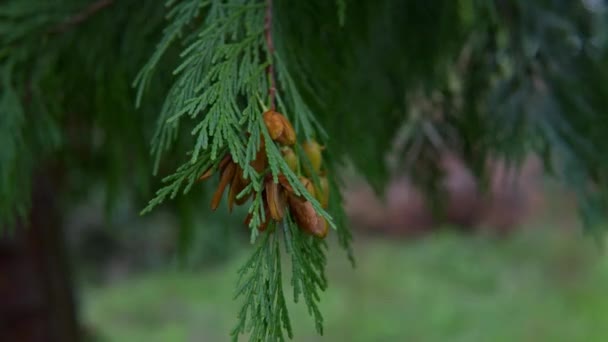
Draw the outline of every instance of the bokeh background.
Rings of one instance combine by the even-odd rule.
[[[321,307],[325,320],[325,333],[322,338],[315,333],[313,322],[302,303],[289,305],[297,341],[604,341],[608,335],[608,299],[605,295],[605,286],[608,282],[608,259],[598,240],[583,233],[572,196],[550,179],[538,176],[536,158],[530,158],[519,173],[511,173],[497,161],[493,190],[486,197],[475,193],[466,169],[451,157],[447,157],[453,170],[445,177],[452,190],[448,192],[461,214],[452,218],[453,225],[435,226],[406,176],[399,176],[389,183],[383,197],[377,195],[359,178],[351,172],[344,172],[349,181],[344,193],[355,236],[354,247],[357,264],[353,269],[342,251],[331,238],[327,272],[330,286],[322,296]],[[235,321],[239,302],[233,300],[237,270],[251,251],[246,231],[240,231],[239,212],[224,218],[219,212],[205,218],[197,228],[197,239],[189,251],[186,265],[176,260],[175,218],[163,210],[141,219],[134,208],[125,207],[106,221],[100,193],[72,215],[67,228],[79,281],[78,302],[87,332],[102,341],[225,341]],[[203,203],[200,212],[210,212]]]

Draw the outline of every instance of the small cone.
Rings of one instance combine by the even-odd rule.
[[[211,207],[212,210],[216,210],[219,205],[221,198],[226,187],[231,181],[235,174],[237,165],[233,163],[229,163],[223,171],[221,175],[220,182],[217,189],[212,198]]]
[[[284,216],[285,199],[283,193],[279,188],[279,184],[272,181],[272,177],[266,181],[265,188],[266,202],[268,206],[270,216],[273,220],[278,221],[282,220]]]
[[[300,181],[308,192],[314,197],[316,197],[316,193],[315,188],[313,184],[308,178],[301,176],[299,177]]]
[[[317,224],[314,228],[310,233],[315,236],[322,239],[326,237],[329,231],[329,225],[326,219],[321,216],[322,215],[317,215]]]
[[[270,136],[272,140],[276,140],[278,138],[283,134],[283,130],[284,126],[283,122],[280,118],[275,111],[270,110],[263,113],[263,119],[268,131]]]
[[[308,233],[313,234],[313,232],[318,230],[318,218],[316,213],[311,203],[299,198],[294,195],[289,195],[289,203],[292,214],[296,222],[300,228],[304,231]]]
[[[302,144],[302,147],[306,156],[309,161],[312,168],[312,171],[307,168],[305,168],[306,173],[310,175],[313,172],[318,174],[320,171],[322,163],[322,151],[324,148],[314,140],[310,140]]]
[[[292,148],[286,146],[281,149],[281,151],[283,158],[286,162],[288,166],[292,171],[297,172],[298,164],[298,159],[295,153]]]
[[[321,203],[322,208],[327,209],[329,202],[330,190],[329,183],[327,177],[323,176],[319,178],[320,185],[319,183],[319,189],[316,189],[316,196],[317,200]]]

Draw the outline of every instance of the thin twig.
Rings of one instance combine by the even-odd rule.
[[[73,27],[78,25],[85,21],[98,12],[111,5],[114,3],[114,0],[98,0],[82,10],[82,11],[70,17],[65,21],[51,30],[50,33],[62,33]]]
[[[274,54],[274,48],[272,34],[272,0],[267,0],[266,14],[265,19],[265,36],[267,45],[268,53],[269,64],[267,68],[267,72],[270,84],[269,91],[270,109],[275,111],[275,91],[276,93],[274,69],[272,58]]]

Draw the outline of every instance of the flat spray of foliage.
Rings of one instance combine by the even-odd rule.
[[[251,340],[284,340],[285,331],[289,337],[293,337],[283,287],[279,236],[283,234],[285,251],[291,256],[292,284],[296,301],[302,296],[315,320],[317,329],[322,334],[322,318],[318,306],[320,294],[327,286],[324,273],[325,261],[325,241],[303,234],[289,214],[282,222],[273,223],[261,237],[257,228],[271,214],[263,209],[265,173],[259,174],[252,166],[260,149],[267,155],[269,171],[276,183],[279,175],[285,175],[296,193],[310,201],[315,211],[323,216],[342,238],[344,247],[349,248],[349,234],[343,225],[338,227],[330,216],[307,190],[283,158],[278,146],[273,143],[262,117],[267,102],[272,107],[276,98],[277,109],[290,119],[302,141],[324,138],[322,131],[298,90],[278,51],[274,51],[271,2],[249,1],[197,1],[170,2],[169,23],[155,53],[139,74],[135,82],[139,89],[138,102],[162,55],[174,39],[184,42],[179,65],[174,70],[175,80],[169,91],[161,112],[157,130],[152,141],[156,170],[163,151],[168,151],[177,136],[178,126],[189,125],[195,142],[187,160],[172,174],[164,178],[165,186],[160,189],[143,212],[148,212],[167,198],[189,192],[206,169],[217,170],[224,155],[228,154],[250,182],[239,196],[253,193],[253,201],[249,204],[251,241],[258,246],[251,258],[241,270],[237,294],[243,301],[243,307],[238,316],[238,324],[232,333],[235,339],[242,333],[248,333]],[[184,30],[197,22],[193,30]],[[341,208],[337,202],[332,208]]]
[[[185,249],[193,234],[192,217],[207,210],[205,195],[213,189],[222,158],[229,154],[249,183],[236,197],[252,196],[247,205],[253,254],[241,270],[236,295],[242,306],[232,336],[246,335],[251,340],[279,340],[294,336],[286,307],[288,289],[292,287],[294,300],[304,300],[320,334],[323,326],[318,304],[325,287],[326,241],[303,233],[291,213],[261,232],[257,228],[269,215],[264,209],[264,182],[284,177],[296,193],[309,202],[331,227],[329,237],[336,237],[351,259],[350,236],[344,221],[337,174],[340,161],[348,160],[380,191],[389,174],[384,156],[393,151],[394,167],[406,171],[436,207],[441,208],[439,156],[447,150],[459,154],[483,181],[488,159],[503,156],[515,166],[530,152],[543,157],[546,170],[574,191],[589,229],[608,213],[608,118],[604,109],[608,108],[608,12],[599,2],[559,0],[528,1],[426,0],[333,1],[321,0],[171,0],[164,6],[156,1],[122,0],[10,0],[0,3],[0,220],[9,226],[27,215],[33,174],[62,178],[60,200],[70,203],[84,195],[92,183],[104,185],[109,203],[122,192],[134,192],[138,201],[151,198],[144,213],[163,203],[176,207],[183,218],[178,238]],[[302,170],[311,167],[301,143],[314,138],[326,147],[322,161],[330,182],[330,202],[326,209],[297,179]],[[284,160],[279,146],[273,142],[262,115],[270,107],[292,121],[298,141],[293,148],[301,163],[294,171]],[[263,173],[251,166],[261,147],[269,163]],[[209,170],[217,174],[202,185],[196,180]],[[319,174],[309,175],[318,186]],[[246,229],[238,224],[225,229]]]

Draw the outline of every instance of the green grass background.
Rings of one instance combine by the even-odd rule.
[[[413,242],[360,237],[355,246],[357,269],[351,268],[341,250],[331,245],[327,271],[330,287],[323,296],[321,307],[325,320],[325,334],[321,338],[315,333],[313,323],[302,303],[292,305],[290,310],[297,341],[608,341],[608,258],[589,237],[583,236],[579,230],[565,231],[548,227],[541,229],[526,229],[505,239],[444,232]],[[235,321],[238,303],[232,300],[237,269],[249,251],[244,247],[243,254],[218,267],[197,271],[181,271],[169,270],[140,274],[106,287],[88,287],[82,294],[82,309],[87,325],[106,341],[225,341]]]

